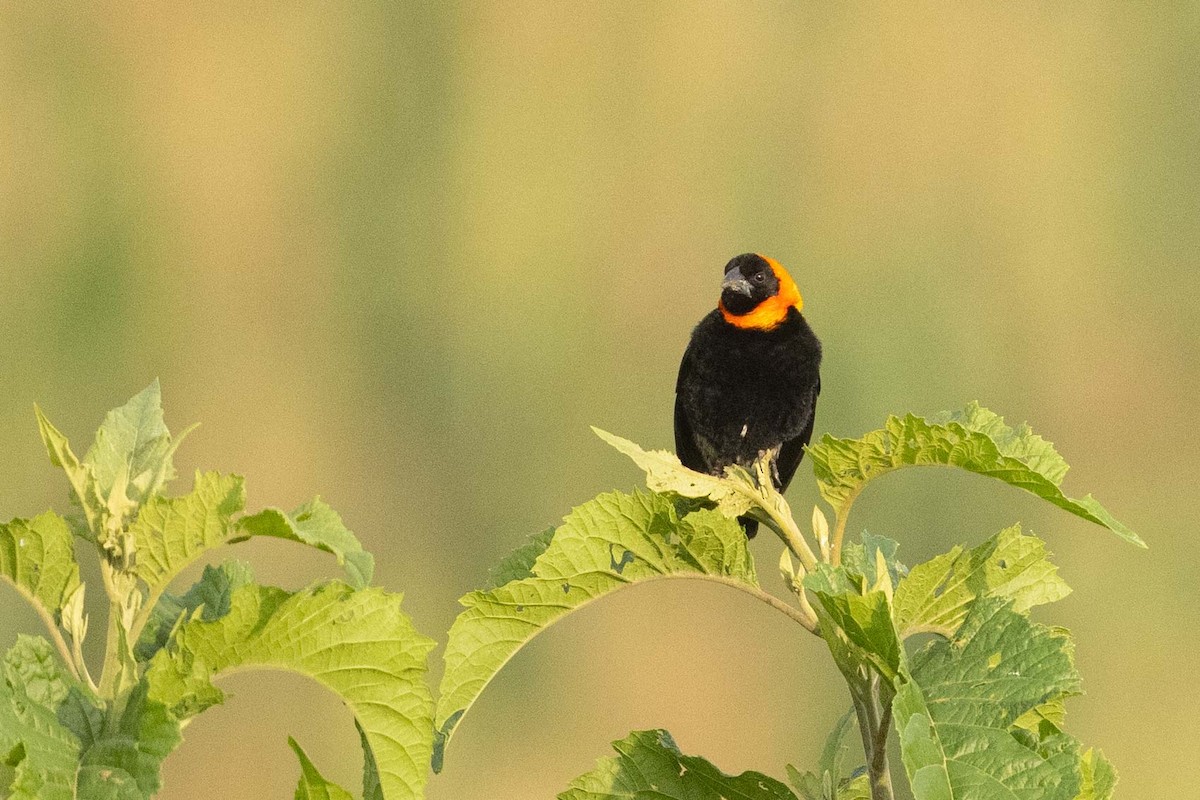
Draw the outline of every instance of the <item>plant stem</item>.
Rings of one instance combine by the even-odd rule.
[[[128,636],[130,642],[136,644],[140,637],[166,587],[166,582],[151,591],[140,609],[133,619]]]
[[[882,702],[880,681],[878,676],[872,675],[870,695],[867,701],[873,730],[872,734],[873,744],[872,756],[868,766],[873,800],[892,800],[893,794],[887,750],[887,742],[890,730],[891,712],[891,702]]]
[[[750,515],[766,523],[778,533],[785,544],[809,572],[814,571],[818,562],[814,552],[808,544],[790,512],[784,513],[780,507],[787,508],[786,500],[775,489],[770,476],[769,460],[761,459],[755,463],[754,474],[746,473],[745,478],[731,481],[733,489],[751,501],[752,506]]]
[[[814,571],[818,560],[792,517],[772,511],[768,512],[778,525],[785,543],[809,571]]]
[[[765,519],[759,518],[779,534],[784,543],[809,572],[816,570],[817,558],[805,539],[794,519],[789,515],[782,514],[769,503],[763,504],[761,496],[749,489],[743,489],[742,493],[756,503],[752,510],[765,515]]]
[[[842,547],[849,512],[862,487],[860,487],[847,496],[843,504],[839,507],[835,507],[835,527],[832,538],[830,563],[836,566],[840,564]]]
[[[100,565],[104,588],[109,601],[104,661],[100,676],[99,693],[102,698],[110,700],[114,698],[117,673],[120,661],[118,650],[120,646],[120,637],[118,628],[121,624],[121,606],[112,577],[113,568],[102,554]]]
[[[851,684],[851,692],[867,764],[872,800],[894,800],[887,751],[887,741],[890,730],[891,714],[891,702],[882,698],[878,676],[872,675],[868,685]]]
[[[75,679],[81,681],[81,676],[74,659],[72,653],[50,611],[34,596],[17,587],[19,592],[27,597],[32,606],[43,621],[62,659]]]
[[[690,579],[712,581],[729,586],[752,596],[780,611],[815,635],[819,635],[818,625],[815,615],[810,606],[806,609],[799,609],[768,593],[736,579],[727,576],[697,573],[667,573],[656,577],[664,579]]]

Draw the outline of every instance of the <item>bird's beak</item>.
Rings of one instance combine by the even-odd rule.
[[[738,268],[733,268],[726,273],[721,287],[723,292],[730,291],[749,297],[752,295],[752,287],[749,281],[744,278]]]

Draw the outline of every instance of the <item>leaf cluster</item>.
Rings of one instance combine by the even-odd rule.
[[[44,621],[49,638],[21,636],[5,657],[0,696],[0,796],[14,800],[88,798],[135,800],[152,797],[161,787],[160,763],[181,741],[185,722],[225,698],[217,682],[228,671],[250,667],[281,669],[307,676],[339,695],[353,711],[364,749],[364,797],[421,797],[431,748],[432,698],[425,680],[426,658],[434,643],[418,633],[400,606],[401,596],[370,587],[374,561],[335,511],[318,498],[288,512],[274,507],[246,514],[244,479],[232,474],[197,472],[190,492],[172,497],[164,493],[176,473],[171,459],[183,436],[173,438],[164,422],[157,381],[105,418],[84,458],[77,457],[67,439],[39,409],[38,424],[51,461],[66,473],[74,511],[65,517],[53,512],[0,524],[0,576],[32,604]],[[207,565],[193,585],[176,595],[169,588],[189,567],[208,560],[214,549],[262,536],[284,539],[331,553],[345,572],[345,579],[325,581],[295,592],[258,584],[249,565],[236,561]],[[76,547],[98,558],[107,608],[104,661],[94,673],[81,652],[91,624],[84,603],[85,587],[75,556]],[[326,783],[293,740],[302,765],[300,796],[349,796]]]
[[[731,468],[722,477],[694,472],[667,451],[646,451],[628,440],[597,430],[597,434],[644,469],[650,493],[607,493],[575,509],[558,529],[541,533],[499,566],[496,585],[463,597],[464,611],[451,629],[436,714],[435,769],[440,769],[450,737],[481,691],[515,652],[548,625],[596,598],[634,583],[667,578],[705,579],[751,594],[823,638],[848,687],[852,707],[836,726],[814,772],[787,767],[791,788],[758,773],[727,776],[701,758],[683,755],[666,731],[641,731],[613,744],[618,753],[572,783],[562,798],[793,798],[843,800],[892,797],[886,741],[893,730],[899,739],[905,773],[917,800],[1094,800],[1111,797],[1116,774],[1098,751],[1085,748],[1063,730],[1065,700],[1081,691],[1068,632],[1030,621],[1030,608],[1063,598],[1069,591],[1040,540],[1013,525],[970,549],[959,547],[910,569],[897,560],[898,542],[864,532],[859,542],[844,542],[850,508],[870,481],[897,469],[919,466],[956,467],[1015,486],[1144,547],[1142,540],[1090,497],[1071,500],[1059,488],[1068,467],[1051,445],[1026,427],[1010,428],[996,414],[976,405],[934,418],[891,417],[882,429],[853,440],[827,436],[808,451],[821,494],[833,511],[833,524],[816,508],[811,533],[800,530],[786,502],[773,487],[765,457],[751,469]],[[785,544],[779,569],[793,600],[789,604],[763,590],[736,517],[749,515],[766,524]],[[857,726],[864,760],[855,766],[848,735]]]
[[[188,493],[168,496],[178,441],[165,427],[157,382],[108,415],[83,459],[40,410],[36,413],[47,452],[71,485],[72,514],[49,513],[0,525],[0,575],[41,614],[49,638],[21,636],[4,658],[0,694],[0,798],[143,800],[160,790],[160,763],[180,742],[186,721],[223,700],[221,676],[243,668],[283,669],[308,677],[337,694],[352,710],[364,752],[363,798],[421,798],[429,767],[441,771],[453,734],[486,686],[531,638],[579,608],[630,585],[665,579],[704,580],[750,595],[823,640],[847,686],[851,707],[835,726],[813,771],[786,766],[790,786],[757,771],[728,776],[703,758],[685,754],[665,730],[634,731],[558,797],[578,800],[654,797],[696,800],[880,800],[893,796],[887,742],[896,733],[905,775],[917,800],[1108,800],[1117,774],[1099,752],[1084,747],[1064,730],[1066,700],[1082,692],[1069,632],[1030,620],[1030,609],[1064,598],[1069,591],[1040,540],[1013,525],[971,548],[959,546],[911,569],[898,560],[899,543],[871,533],[846,541],[849,510],[871,480],[915,465],[956,467],[1018,487],[1139,545],[1143,542],[1092,498],[1070,499],[1059,488],[1068,467],[1050,443],[976,405],[935,418],[890,417],[883,428],[856,439],[824,438],[808,450],[818,485],[834,520],[817,507],[805,531],[771,481],[769,457],[719,476],[689,471],[672,455],[596,431],[645,471],[649,491],[605,493],[575,508],[560,525],[537,534],[494,568],[490,584],[461,598],[463,610],[450,629],[436,706],[426,680],[426,660],[435,643],[415,630],[397,595],[371,586],[373,560],[335,511],[318,498],[290,511],[270,507],[247,514],[244,481],[237,475],[198,471]],[[212,560],[212,550],[265,535],[333,554],[345,575],[294,592],[257,583],[249,564]],[[75,548],[98,558],[107,606],[104,661],[94,673],[81,652],[90,626]],[[764,589],[737,517],[755,517],[781,539],[782,598]],[[288,739],[301,765],[296,798],[349,798],[349,792],[325,779],[297,743]],[[203,573],[181,591],[172,587],[190,568],[204,563]]]

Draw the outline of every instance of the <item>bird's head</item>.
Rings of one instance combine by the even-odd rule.
[[[803,300],[794,281],[776,260],[754,253],[748,253],[734,257],[726,266],[721,296],[718,307],[727,322],[739,328],[769,330],[776,327],[786,319],[791,308],[801,309]]]

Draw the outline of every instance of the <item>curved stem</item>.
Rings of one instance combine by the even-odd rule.
[[[767,510],[771,518],[779,526],[779,530],[785,543],[801,562],[807,570],[812,571],[816,569],[817,559],[794,520],[790,517],[779,513],[773,510]]]
[[[658,577],[669,579],[689,579],[711,581],[732,587],[752,596],[781,612],[815,635],[819,635],[817,620],[810,607],[806,611],[792,606],[771,594],[733,578],[725,576],[699,573],[668,573]]]
[[[836,566],[840,564],[842,547],[848,517],[850,509],[862,488],[861,485],[847,496],[843,504],[839,507],[835,507],[835,527],[832,538],[830,563]]]
[[[819,625],[818,618],[807,597],[804,587],[801,585],[796,591],[799,601],[801,610],[814,622],[814,626],[811,632],[820,637]]]
[[[142,606],[134,617],[129,632],[129,642],[137,643],[167,585],[163,583],[150,591]]]
[[[43,604],[34,597],[22,591],[44,623],[57,650],[62,660],[76,680],[83,680],[71,651],[51,613]]]
[[[794,520],[788,515],[783,514],[760,494],[750,487],[736,486],[737,490],[753,502],[751,513],[757,512],[766,516],[758,518],[777,532],[786,546],[809,571],[815,570],[817,559]]]

